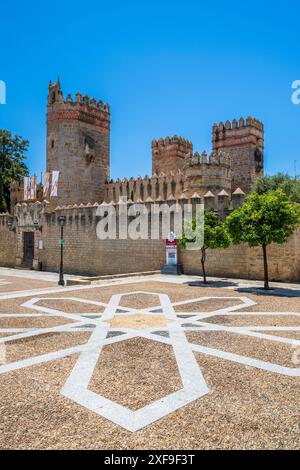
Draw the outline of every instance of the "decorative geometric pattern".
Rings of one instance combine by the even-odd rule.
[[[64,325],[40,328],[1,328],[0,333],[6,333],[6,337],[0,337],[0,344],[49,333],[90,332],[90,337],[86,343],[14,362],[0,366],[0,374],[44,363],[76,354],[80,354],[75,365],[61,391],[63,396],[132,432],[139,430],[207,394],[209,389],[194,355],[196,352],[283,375],[293,377],[300,376],[300,368],[291,368],[260,360],[189,342],[186,336],[186,331],[222,331],[300,347],[300,340],[278,336],[279,331],[300,331],[300,326],[228,326],[217,323],[210,323],[204,320],[218,316],[229,316],[238,314],[245,316],[282,316],[291,315],[299,317],[300,313],[278,312],[240,312],[241,309],[257,304],[247,297],[233,297],[237,304],[207,312],[186,312],[178,310],[188,304],[234,299],[231,297],[218,297],[208,296],[172,303],[166,294],[139,291],[112,295],[108,303],[99,302],[77,297],[49,297],[48,301],[61,300],[100,307],[98,313],[83,312],[77,313],[70,313],[37,304],[41,301],[46,302],[47,298],[32,298],[21,306],[40,312],[36,314],[0,314],[0,318],[41,317],[39,318],[60,317],[72,321]],[[106,345],[128,340],[138,337],[170,345],[173,349],[182,383],[181,389],[134,411],[90,390],[89,385],[101,354],[102,348]],[[141,309],[122,307],[122,297],[128,295],[158,296],[159,306]],[[276,336],[269,333],[276,330]]]

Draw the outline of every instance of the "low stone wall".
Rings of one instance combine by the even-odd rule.
[[[15,267],[16,251],[16,235],[15,231],[10,231],[7,224],[11,217],[5,214],[0,214],[0,266],[9,267]]]
[[[252,248],[245,244],[233,246],[225,250],[207,250],[207,256],[206,267],[208,275],[235,277],[253,279],[263,279],[263,260],[262,249],[258,247]],[[269,272],[270,280],[277,281],[300,281],[300,232],[298,229],[290,238],[288,243],[281,245],[273,244],[268,247],[268,254]],[[180,260],[183,265],[185,274],[198,274],[202,273],[200,259],[201,255],[199,250],[184,250],[180,249]]]

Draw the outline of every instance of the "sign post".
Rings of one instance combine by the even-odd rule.
[[[170,232],[167,237],[166,242],[165,240],[166,258],[166,263],[163,267],[161,272],[163,273],[161,274],[176,274],[174,275],[182,274],[182,267],[178,262],[178,246],[176,238],[174,232]]]

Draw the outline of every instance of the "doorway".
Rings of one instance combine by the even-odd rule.
[[[34,232],[24,232],[23,237],[24,237],[23,242],[24,240],[24,262],[27,263],[32,263],[32,262],[34,258]]]

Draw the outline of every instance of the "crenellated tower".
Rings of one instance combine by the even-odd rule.
[[[232,184],[232,191],[234,191],[239,187],[246,193],[250,192],[253,185],[258,178],[263,176],[264,168],[264,128],[263,123],[255,119],[248,117],[246,121],[242,118],[238,121],[234,119],[232,122],[228,121],[224,124],[222,121],[219,125],[214,124],[212,134],[212,140],[213,150],[217,151],[221,150],[230,156],[231,160]]]
[[[209,155],[204,151],[201,155],[197,152],[187,160],[184,170],[185,175],[184,192],[187,197],[191,197],[196,192],[202,199],[209,191],[216,195],[218,195],[221,191],[225,191],[230,197],[231,193],[231,167],[230,156],[221,151],[214,151]]]
[[[158,174],[163,173],[167,174],[170,172],[176,173],[177,171],[182,169],[185,163],[186,159],[192,155],[193,151],[193,143],[176,135],[175,134],[172,138],[168,137],[157,140],[152,140],[152,174]]]
[[[64,98],[59,80],[53,85],[50,81],[47,105],[47,171],[59,170],[60,174],[58,186],[58,197],[56,201],[58,205],[94,202],[104,200],[104,187],[106,179],[109,178],[110,168],[110,112],[109,105],[82,95],[78,91],[74,101],[70,95]]]

